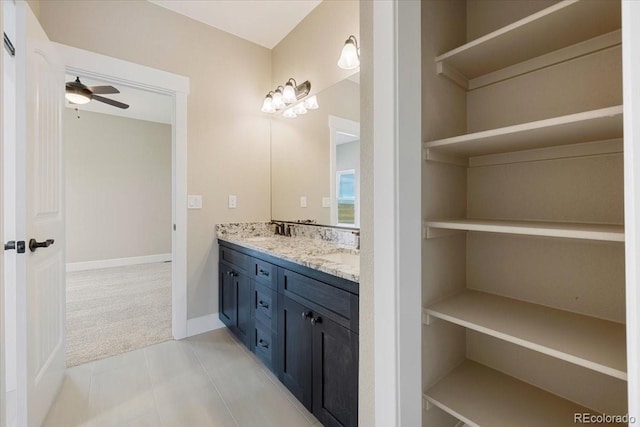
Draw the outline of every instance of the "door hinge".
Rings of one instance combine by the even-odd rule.
[[[176,231],[176,224],[173,224],[173,231]]]
[[[11,57],[15,56],[15,48],[11,41],[6,33],[4,33],[4,45]]]

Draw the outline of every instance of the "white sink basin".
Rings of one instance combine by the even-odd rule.
[[[343,264],[353,266],[359,266],[359,256],[360,255],[346,252],[336,252],[328,254],[319,256],[316,258],[323,260],[331,262]]]
[[[245,238],[244,240],[248,241],[249,242],[262,242],[267,241],[272,239],[272,237],[266,236],[258,236],[260,237],[255,237]]]

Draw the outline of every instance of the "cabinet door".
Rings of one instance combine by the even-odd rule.
[[[247,347],[250,347],[251,334],[252,328],[251,308],[252,302],[251,282],[249,278],[243,274],[235,276],[237,316],[236,334]]]
[[[236,287],[234,274],[237,274],[232,268],[225,264],[221,263],[219,265],[219,318],[226,326],[232,329],[236,327],[237,321]]]
[[[312,330],[313,342],[312,348],[313,358],[313,413],[325,427],[341,426],[346,427],[355,427],[359,424],[357,419],[358,385],[358,335],[330,320],[314,313]]]
[[[311,328],[310,319],[311,311],[306,307],[288,298],[280,295],[282,303],[279,310],[279,326],[278,337],[280,348],[280,373],[282,382],[307,409],[312,410],[312,389],[311,384],[312,377],[311,366],[312,362],[311,347]]]

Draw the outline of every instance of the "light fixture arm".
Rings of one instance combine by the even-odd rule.
[[[352,41],[354,44],[358,53],[358,56],[360,51],[357,39],[354,35],[350,35],[346,41],[344,42],[347,43],[350,41]]]

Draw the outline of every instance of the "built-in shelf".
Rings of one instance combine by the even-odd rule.
[[[435,58],[439,71],[463,86],[467,81],[505,68],[579,43],[618,30],[621,25],[621,15],[620,2],[613,1],[565,0],[443,54]]]
[[[550,147],[621,138],[623,134],[623,106],[614,106],[606,108],[573,114],[527,123],[426,142],[424,144],[425,149],[432,150],[451,155],[468,157]]]
[[[548,355],[626,381],[626,344],[625,325],[618,323],[477,291],[468,290],[424,309],[424,322],[431,322],[430,317],[438,318]]]
[[[568,223],[521,221],[483,220],[465,219],[467,220],[438,220],[425,222],[425,238],[439,237],[436,230],[448,230],[471,231],[538,236],[579,239],[624,242],[624,227],[619,225],[586,224],[582,223]]]
[[[595,412],[509,376],[472,361],[467,360],[427,391],[423,397],[425,406],[434,405],[438,407],[472,427],[486,426],[497,427],[530,426],[565,427],[575,424],[574,414],[590,413],[595,414]],[[615,425],[605,423],[597,425]]]

